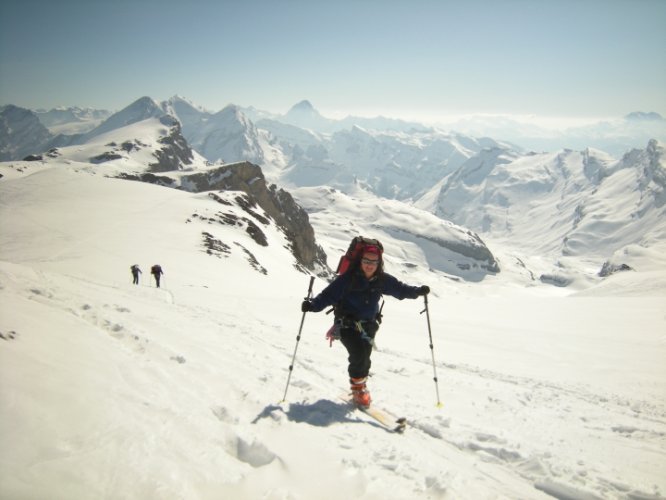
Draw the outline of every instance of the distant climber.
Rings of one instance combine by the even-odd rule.
[[[138,285],[139,283],[139,276],[142,272],[139,267],[139,266],[135,264],[130,267],[131,272],[133,277],[133,284]]]
[[[161,266],[156,264],[151,267],[151,274],[155,277],[156,285],[159,289],[160,285],[160,279],[162,274],[164,274],[162,269]]]

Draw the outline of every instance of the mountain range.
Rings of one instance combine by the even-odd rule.
[[[188,119],[148,97],[73,134],[50,134],[32,111],[5,107],[3,121],[9,136],[35,140],[23,159],[0,162],[0,466],[0,498],[254,499],[258,498],[396,500],[408,498],[513,499],[662,499],[666,490],[664,294],[666,290],[663,142],[651,141],[617,159],[593,148],[527,153],[500,142],[454,134],[352,128],[324,133],[269,118],[253,119],[235,106],[211,118],[194,111]],[[352,237],[361,234],[382,240],[386,271],[407,284],[430,286],[430,294],[412,301],[385,297],[381,329],[375,338],[369,382],[374,406],[407,419],[408,429],[400,436],[340,399],[349,386],[345,348],[326,338],[333,316],[300,311],[303,297],[322,292]],[[224,129],[211,128],[206,148],[192,146],[196,122],[224,124]],[[159,289],[148,270],[159,263],[164,271]],[[144,270],[135,285],[129,270],[134,263]],[[225,156],[207,158],[198,151],[223,151]],[[234,160],[254,153],[256,162]],[[316,185],[313,179],[328,179],[332,185]]]
[[[617,157],[595,147],[534,152],[501,140],[434,129],[391,119],[329,121],[304,100],[282,117],[233,105],[212,114],[177,96],[163,103],[144,96],[117,113],[78,109],[37,112],[5,105],[0,114],[0,281],[0,442],[0,498],[253,499],[257,498],[399,500],[407,498],[664,499],[666,443],[664,296],[666,289],[666,180],[663,141],[651,139]],[[345,347],[326,338],[333,316],[301,312],[301,300],[325,289],[351,239],[359,234],[382,240],[386,271],[409,285],[429,285],[431,293],[414,301],[386,297],[368,379],[374,406],[407,419],[405,435],[396,435],[341,399],[349,385]],[[149,274],[154,263],[165,271],[159,288]],[[134,263],[144,269],[135,285],[129,270]],[[639,114],[631,119],[659,122],[659,117]]]
[[[80,161],[103,166],[107,175],[148,181],[188,190],[204,191],[221,187],[210,180],[258,165],[268,193],[290,194],[312,217],[353,219],[357,212],[381,221],[381,211],[410,214],[411,224],[378,223],[376,230],[386,238],[396,238],[396,244],[416,243],[432,269],[475,282],[508,266],[519,270],[530,281],[566,286],[596,282],[599,271],[634,268],[631,256],[659,250],[666,240],[664,146],[657,140],[649,140],[643,148],[630,150],[618,159],[595,148],[536,153],[503,141],[438,130],[418,124],[384,118],[331,120],[324,117],[307,101],[300,102],[282,117],[232,104],[213,114],[177,95],[161,103],[144,96],[117,113],[79,109],[34,112],[9,105],[1,109],[0,149],[3,160]],[[325,264],[314,238],[302,245],[308,258],[298,261],[309,270]],[[492,252],[493,240],[514,251],[500,258]],[[660,123],[659,115],[635,113],[629,119]],[[285,232],[302,231],[310,225],[303,219]],[[327,203],[313,203],[313,189]],[[55,133],[69,127],[79,131],[74,134]]]
[[[481,268],[484,248],[474,234],[406,202],[377,197],[360,187],[350,194],[327,186],[296,188],[290,193],[267,184],[260,167],[249,162],[210,166],[195,150],[179,152],[178,127],[172,120],[149,118],[104,133],[81,144],[54,149],[39,160],[0,162],[0,461],[0,498],[256,499],[381,500],[426,499],[658,499],[666,490],[663,467],[666,445],[664,298],[666,283],[663,262],[647,253],[627,271],[596,278],[594,286],[557,288],[531,278],[539,263],[526,259],[522,268],[509,257],[514,250],[492,239],[487,242],[501,272]],[[384,242],[386,270],[408,284],[428,284],[432,293],[411,301],[386,297],[382,325],[375,341],[370,382],[374,406],[408,419],[405,435],[392,433],[339,398],[348,389],[347,354],[341,343],[326,340],[332,316],[300,312],[309,282],[315,295],[325,288],[331,273],[316,259],[321,245],[332,268],[354,234],[374,235]],[[164,272],[158,289],[148,270],[159,262]],[[143,269],[137,285],[132,283],[131,264]],[[174,170],[162,170],[172,155],[179,166]]]

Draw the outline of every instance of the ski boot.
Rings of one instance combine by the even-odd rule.
[[[371,397],[366,385],[367,377],[360,378],[352,378],[350,379],[353,402],[360,407],[369,408],[371,401]]]

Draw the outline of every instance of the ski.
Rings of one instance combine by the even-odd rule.
[[[388,431],[398,433],[403,433],[407,426],[407,419],[404,417],[397,417],[386,410],[373,406],[365,407],[357,405],[353,402],[351,395],[347,394],[339,395],[341,400],[347,403],[354,408],[364,413],[372,418]]]

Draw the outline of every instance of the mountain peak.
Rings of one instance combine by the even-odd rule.
[[[323,131],[330,131],[332,127],[332,122],[320,114],[312,105],[308,100],[303,100],[292,107],[282,118],[285,123],[307,129]]]
[[[82,140],[85,142],[91,138],[115,129],[144,120],[148,118],[157,118],[161,119],[167,114],[164,110],[155,100],[147,96],[145,96],[138,99],[123,109],[112,115],[97,127],[83,136]]]
[[[148,96],[144,96],[139,98],[131,104],[123,109],[128,109],[132,108],[134,109],[141,108],[154,110],[152,109],[161,109],[158,103],[152,98]]]
[[[241,112],[242,114],[242,111],[239,105],[233,104],[228,104],[217,113],[220,114],[226,113],[229,114],[235,114]]]
[[[204,108],[196,104],[192,101],[183,96],[177,94],[169,98],[166,102],[170,105],[185,105],[191,108],[201,112],[205,112]]]
[[[305,112],[312,113],[317,113],[310,101],[306,100],[303,100],[291,107],[288,113],[296,112],[301,113]]]

